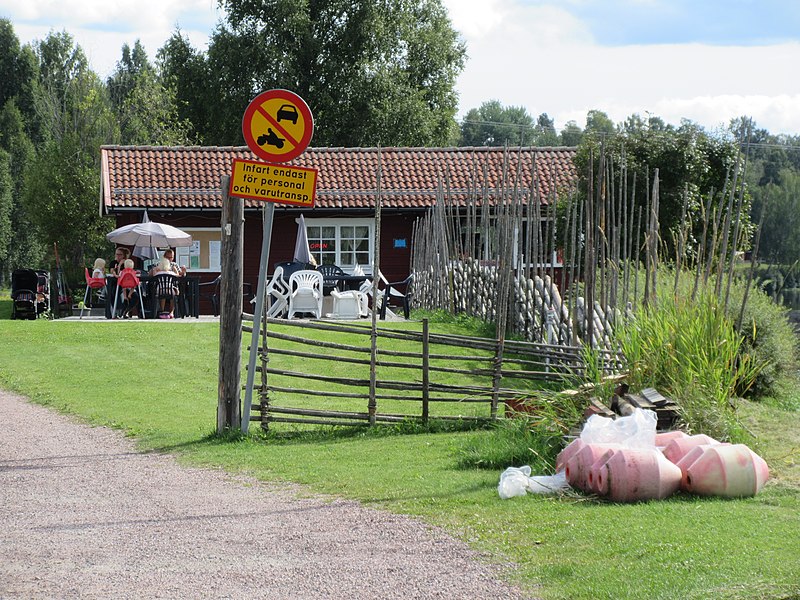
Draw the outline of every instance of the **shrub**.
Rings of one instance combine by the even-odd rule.
[[[793,385],[798,367],[798,339],[788,319],[788,311],[774,302],[762,291],[754,287],[750,290],[742,321],[740,331],[744,338],[742,351],[753,358],[762,367],[747,393],[753,400],[782,393],[787,385]],[[738,321],[744,289],[743,282],[737,282],[732,288],[727,314],[734,323]]]

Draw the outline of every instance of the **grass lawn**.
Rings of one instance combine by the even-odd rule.
[[[495,561],[516,563],[511,579],[542,598],[710,598],[790,598],[800,596],[800,413],[747,403],[742,412],[749,428],[759,435],[759,447],[776,476],[758,497],[738,500],[701,499],[679,494],[666,501],[625,505],[600,502],[574,494],[557,497],[527,497],[501,501],[496,492],[500,471],[457,468],[459,450],[472,438],[493,435],[491,430],[399,435],[396,429],[340,431],[326,427],[312,432],[283,425],[267,436],[254,426],[250,437],[229,442],[215,437],[218,325],[205,323],[1,321],[0,326],[0,386],[98,425],[116,426],[137,439],[142,449],[175,452],[187,463],[219,466],[261,478],[306,484],[312,491],[360,500],[373,506],[417,516],[460,537]],[[0,316],[7,309],[0,300]]]

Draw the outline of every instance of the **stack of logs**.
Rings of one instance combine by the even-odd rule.
[[[620,416],[627,416],[633,413],[635,408],[655,411],[657,418],[657,430],[662,431],[673,429],[678,421],[680,415],[678,405],[671,399],[667,398],[652,388],[645,388],[637,394],[629,393],[628,384],[622,383],[615,390],[610,400],[607,404],[598,397],[592,397],[584,414],[585,419],[596,413],[604,417],[613,418]]]

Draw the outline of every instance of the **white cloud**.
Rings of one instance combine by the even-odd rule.
[[[472,38],[480,38],[488,33],[503,21],[506,10],[505,5],[509,4],[507,0],[444,0],[443,3],[447,9],[454,28],[466,36]]]
[[[177,19],[182,16],[209,13],[216,5],[216,0],[25,0],[0,0],[0,13],[14,21],[33,21],[53,23],[59,23],[57,28],[71,30],[75,28],[126,30],[134,32],[143,29],[171,29]]]
[[[126,43],[132,46],[137,39],[141,40],[151,61],[178,25],[196,49],[205,50],[212,30],[221,14],[214,0],[0,0],[0,16],[11,19],[16,34],[22,43],[44,39],[51,30],[58,32],[66,30],[84,50],[93,69],[103,78],[110,75],[121,56],[121,47]]]
[[[543,112],[555,119],[558,129],[571,119],[583,126],[588,109],[600,109],[617,122],[634,113],[651,113],[677,125],[683,116],[711,128],[743,114],[753,116],[758,125],[774,133],[800,133],[800,112],[797,101],[800,91],[800,78],[791,77],[800,61],[800,42],[767,46],[714,46],[698,44],[650,45],[608,47],[597,45],[584,25],[561,9],[515,6],[508,0],[502,21],[481,36],[467,37],[468,63],[458,82],[460,97],[460,115],[490,99],[496,99],[505,105],[524,106],[534,117]]]
[[[651,113],[673,124],[685,117],[711,128],[743,114],[753,116],[758,125],[774,133],[800,133],[800,78],[793,76],[800,61],[800,42],[766,46],[716,46],[696,44],[605,46],[597,44],[588,26],[569,11],[587,0],[564,0],[551,4],[529,4],[522,0],[443,0],[453,23],[467,43],[468,61],[458,83],[461,115],[490,99],[525,108],[534,116],[547,111],[560,129],[570,119],[583,126],[588,109],[599,109],[618,122],[633,113]],[[152,59],[178,24],[194,46],[205,51],[211,31],[221,15],[216,0],[0,0],[0,15],[10,19],[22,43],[44,38],[50,29],[67,30],[85,50],[94,68],[103,78],[110,74],[120,56],[121,46],[140,38]]]

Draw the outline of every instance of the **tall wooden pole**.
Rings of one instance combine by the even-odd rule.
[[[222,215],[221,224],[222,236],[221,253],[219,367],[217,433],[241,428],[240,396],[241,384],[240,380],[241,366],[241,308],[243,284],[242,262],[243,258],[243,201],[228,196],[229,176],[224,176],[221,181],[222,193]]]

